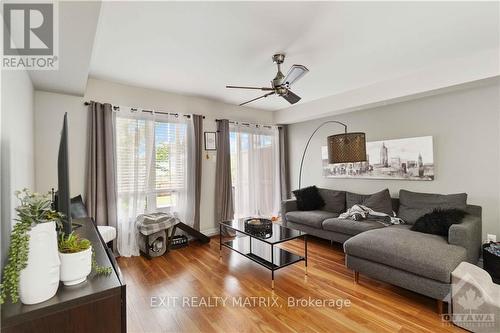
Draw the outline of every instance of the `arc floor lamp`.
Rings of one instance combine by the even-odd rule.
[[[298,188],[301,189],[301,179],[304,159],[311,140],[318,130],[325,125],[333,123],[339,124],[344,127],[344,133],[327,136],[328,160],[330,164],[339,163],[347,163],[362,162],[366,161],[366,144],[365,133],[357,132],[348,133],[346,124],[338,121],[326,121],[318,126],[313,132],[309,138],[304,149],[300,165]]]

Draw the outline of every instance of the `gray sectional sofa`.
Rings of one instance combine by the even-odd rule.
[[[445,299],[450,291],[451,273],[463,260],[475,264],[479,259],[481,243],[481,207],[466,204],[466,193],[449,195],[418,193],[401,190],[399,199],[389,199],[397,216],[402,218],[408,224],[385,226],[376,221],[357,221],[346,219],[339,219],[338,216],[353,204],[361,202],[370,196],[319,188],[319,193],[326,204],[321,210],[309,211],[299,211],[295,200],[282,201],[283,223],[292,228],[301,230],[318,237],[342,243],[344,247],[346,266],[354,271],[356,280],[359,273],[414,291],[441,301]],[[421,216],[436,208],[455,208],[465,210],[468,214],[460,224],[450,226],[448,238],[436,235],[412,231],[410,226]]]

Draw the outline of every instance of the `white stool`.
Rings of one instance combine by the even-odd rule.
[[[115,227],[107,226],[97,226],[98,231],[103,239],[105,244],[106,244],[116,239],[116,229]]]
[[[475,333],[500,332],[500,285],[494,283],[488,273],[484,270],[476,266],[466,262],[462,262],[452,273],[452,294],[453,314],[452,319],[454,324]]]

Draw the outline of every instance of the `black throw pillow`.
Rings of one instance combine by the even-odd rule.
[[[459,209],[435,209],[430,213],[426,214],[417,219],[413,226],[412,225],[411,230],[420,232],[425,233],[434,234],[443,236],[448,237],[448,232],[451,225],[461,223],[463,219],[468,213],[464,211]]]
[[[324,199],[320,196],[317,186],[311,186],[307,187],[293,191],[294,194],[297,200],[297,208],[302,211],[307,211],[319,209],[325,205]]]

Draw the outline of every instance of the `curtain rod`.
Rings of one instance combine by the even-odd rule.
[[[172,113],[166,112],[157,111],[145,109],[141,109],[140,108],[141,112],[148,113],[152,113],[150,114],[156,113],[160,114],[171,115],[177,117],[180,115],[181,115],[187,118],[191,118],[191,115],[187,114]],[[113,109],[113,111],[120,111],[120,107],[118,106],[112,105]],[[139,108],[134,108],[132,107],[130,108],[132,112],[138,112],[139,110]],[[85,101],[84,104],[86,106],[90,105],[91,103],[87,101]],[[205,115],[201,118],[205,119]]]
[[[271,125],[261,124],[246,122],[241,122],[229,120],[229,123],[232,124],[238,124],[246,126],[254,125],[258,127],[271,128],[274,126],[278,128],[282,128],[282,126],[278,125]],[[224,119],[215,119],[216,122],[223,120]]]

